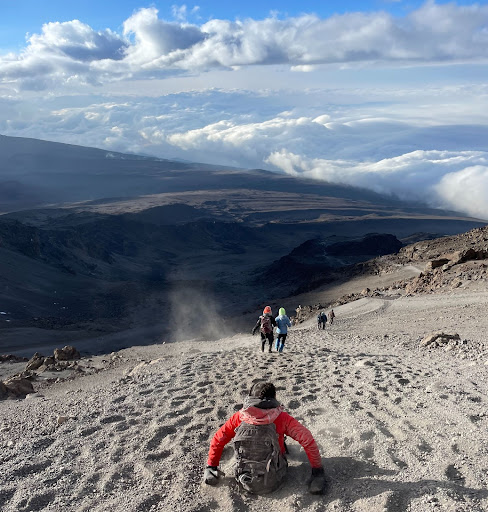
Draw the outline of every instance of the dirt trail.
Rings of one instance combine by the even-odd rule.
[[[336,308],[336,322],[319,332],[312,320],[293,329],[287,340],[284,354],[261,353],[259,339],[246,334],[215,342],[140,347],[120,352],[128,361],[116,370],[56,385],[27,400],[0,403],[1,461],[0,508],[8,512],[39,511],[183,511],[329,511],[380,512],[428,511],[479,512],[488,510],[488,417],[485,412],[488,401],[487,354],[471,357],[441,350],[418,350],[418,339],[437,328],[454,329],[472,344],[482,342],[488,327],[485,315],[488,293],[408,297],[393,301],[365,299]],[[305,454],[298,444],[290,440],[289,472],[286,486],[269,496],[256,497],[240,495],[228,475],[216,489],[200,484],[211,435],[240,405],[254,379],[269,379],[278,386],[278,397],[289,411],[310,429],[318,442],[331,487],[324,497],[309,496],[305,487],[310,471]],[[233,449],[226,447],[221,466],[230,476]],[[69,417],[61,426],[56,423],[59,416]]]

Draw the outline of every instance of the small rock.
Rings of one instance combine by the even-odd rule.
[[[67,422],[70,418],[67,416],[58,416],[57,420],[57,424],[60,425],[61,425]]]
[[[45,398],[43,397],[45,396],[40,393],[28,393],[30,394],[26,395],[26,400],[29,400],[37,398]]]

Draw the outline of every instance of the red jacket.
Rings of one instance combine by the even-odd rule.
[[[261,409],[257,407],[248,407],[237,412],[217,431],[212,440],[209,451],[207,463],[208,466],[218,466],[224,447],[235,435],[235,431],[242,421],[253,424],[264,424],[275,423],[282,454],[285,454],[284,435],[288,436],[300,443],[304,449],[313,469],[322,467],[321,457],[316,443],[310,431],[289,414],[283,411],[283,406],[271,409]]]

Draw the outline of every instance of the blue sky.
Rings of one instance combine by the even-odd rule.
[[[0,0],[0,133],[100,147],[106,149],[250,168],[259,168],[361,186],[488,218],[488,3],[484,2],[389,1],[351,2],[208,2],[189,3],[91,0],[79,1]]]

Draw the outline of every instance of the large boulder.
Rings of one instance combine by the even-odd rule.
[[[20,375],[12,377],[3,382],[3,384],[7,389],[9,395],[14,397],[23,398],[30,393],[35,393],[31,382],[26,378]]]
[[[451,334],[445,333],[441,331],[437,331],[426,336],[421,340],[420,345],[422,347],[426,347],[432,345],[434,346],[443,345],[453,341],[455,342],[460,341],[460,337],[458,333]]]
[[[37,352],[32,356],[32,357],[27,363],[26,367],[26,371],[34,371],[36,370],[43,364],[44,360],[44,356],[43,356]]]
[[[72,346],[66,346],[61,349],[54,349],[54,357],[56,361],[60,361],[77,360],[81,358],[80,353]]]
[[[449,263],[450,260],[447,258],[439,258],[441,259],[437,259],[429,261],[426,265],[426,271],[429,271],[439,267],[441,267]]]

